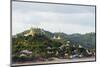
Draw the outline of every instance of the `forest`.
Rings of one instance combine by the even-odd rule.
[[[35,28],[31,28],[31,29],[23,31],[23,32],[17,34],[12,36],[12,59],[13,63],[21,62],[20,63],[28,62],[45,61],[51,61],[55,59],[53,58],[65,59],[82,58],[95,56],[95,47],[96,33],[92,32],[84,34],[74,33],[76,34],[68,34],[61,32],[57,32],[53,33],[49,31],[43,30],[45,29]]]

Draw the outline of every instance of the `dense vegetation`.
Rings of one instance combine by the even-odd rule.
[[[85,57],[89,56],[87,52],[86,51],[87,48],[90,52],[91,51],[95,50],[95,33],[88,33],[81,35],[83,34],[76,34],[68,35],[64,33],[52,33],[48,31],[46,31],[42,29],[37,28],[35,29],[34,27],[33,32],[35,32],[34,36],[28,35],[30,36],[25,36],[23,35],[27,33],[31,31],[29,30],[27,30],[21,33],[17,34],[12,37],[12,48],[13,62],[22,61],[32,61],[41,60],[50,59],[51,57],[64,58],[70,58],[71,55],[75,55],[76,54],[81,55],[81,54]],[[31,54],[27,54],[22,56],[21,50],[22,52],[23,50],[27,50],[32,52]],[[60,39],[53,39],[54,35],[56,37],[58,37],[58,36],[62,38]],[[80,49],[79,45],[83,46]],[[67,56],[65,55],[66,53],[67,55]],[[76,53],[75,51],[76,49]]]

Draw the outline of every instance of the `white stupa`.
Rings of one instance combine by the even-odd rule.
[[[29,31],[30,32],[23,35],[25,36],[29,36],[30,35],[34,36],[35,32],[34,33],[32,26]]]
[[[54,39],[56,39],[55,35],[53,38]]]
[[[79,44],[79,48],[82,48],[81,44],[80,46]]]
[[[58,37],[54,36],[53,39],[61,39],[61,37],[59,35]]]
[[[59,37],[58,35],[57,39],[61,39],[60,35]]]

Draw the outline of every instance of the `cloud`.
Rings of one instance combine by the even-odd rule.
[[[12,6],[14,10],[19,11],[25,13],[30,11],[34,11],[32,10],[36,11],[45,12],[50,12],[63,13],[94,13],[95,11],[95,7],[93,6],[86,6],[72,5],[67,5],[53,4],[39,3],[33,3],[29,2],[31,3],[27,2],[12,2],[12,5],[14,6]],[[36,10],[34,10],[34,9],[35,9]]]
[[[13,3],[12,21],[13,34],[15,34],[21,32],[26,29],[32,26],[35,27],[39,27],[52,32],[62,32],[70,34],[73,33],[81,33],[94,32],[95,30],[95,11],[93,6],[93,8],[88,6],[87,7],[85,6],[73,6],[72,8],[72,5],[69,5],[57,7],[60,5],[58,5],[55,7],[54,5],[46,4],[44,5],[42,4],[39,5],[39,2],[38,4],[30,3],[32,4],[28,3]],[[39,7],[40,5],[42,6],[40,7]],[[47,7],[49,8],[46,8]]]

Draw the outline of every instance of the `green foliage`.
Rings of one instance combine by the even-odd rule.
[[[28,59],[26,60],[31,59],[43,57],[42,58],[58,57],[64,57],[64,56],[67,52],[69,56],[72,55],[74,50],[78,50],[78,54],[82,54],[81,53],[85,55],[87,54],[86,51],[87,47],[89,49],[94,49],[95,45],[95,33],[88,33],[83,35],[79,34],[76,34],[68,35],[64,33],[52,33],[48,31],[42,30],[42,31],[41,33],[41,29],[37,28],[39,29],[33,29],[35,33],[35,35],[34,36],[28,35],[30,36],[24,36],[24,34],[29,32],[29,30],[27,30],[12,37],[12,54],[15,56],[13,57],[16,61],[16,59]],[[20,57],[20,52],[23,50],[27,50],[32,51],[32,55],[30,56],[28,56]],[[53,39],[54,34],[55,36],[59,36],[62,38],[60,39]],[[69,42],[70,40],[69,46],[66,46],[68,40]],[[79,46],[79,44],[83,46],[83,48],[79,48],[78,44]],[[58,52],[57,56],[56,53],[56,52]],[[48,53],[48,51],[50,52],[52,53]],[[47,48],[50,47],[50,49]],[[74,45],[75,47],[72,46]]]

